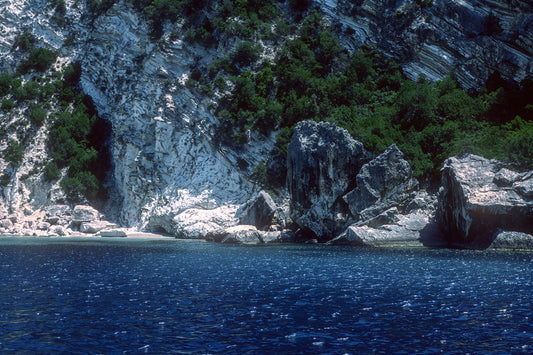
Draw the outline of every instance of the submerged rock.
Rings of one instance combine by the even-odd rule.
[[[448,241],[451,246],[478,248],[488,248],[496,237],[498,229],[533,234],[533,200],[530,194],[533,178],[533,174],[529,173],[519,174],[503,170],[498,162],[470,154],[460,157],[449,158],[444,164],[442,171],[442,185],[439,197],[439,206],[437,216],[439,222],[448,237]]]
[[[354,140],[347,131],[330,123],[306,121],[299,123],[296,127],[288,148],[287,159],[287,185],[291,199],[291,218],[303,229],[311,231],[319,239],[330,238],[341,230],[348,221],[350,212],[342,197],[355,186],[355,177],[363,164],[370,160],[370,155],[360,142]]]

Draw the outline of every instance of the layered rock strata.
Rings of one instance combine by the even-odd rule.
[[[421,74],[431,80],[438,80],[443,78],[452,72],[465,89],[477,89],[483,86],[488,77],[497,69],[505,78],[519,83],[526,79],[533,80],[533,6],[530,1],[512,0],[498,0],[482,2],[475,0],[389,1],[364,0],[347,1],[315,0],[322,10],[329,14],[332,22],[340,28],[344,45],[353,49],[357,48],[363,43],[374,43],[385,53],[399,62],[407,75],[415,81]]]

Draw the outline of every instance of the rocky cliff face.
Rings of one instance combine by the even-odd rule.
[[[452,71],[465,89],[475,89],[481,87],[492,72],[498,69],[505,78],[519,82],[525,79],[533,80],[533,6],[530,1],[508,0],[481,1],[473,0],[384,1],[366,0],[350,1],[340,0],[316,0],[319,5],[344,32],[343,39],[346,46],[356,48],[363,43],[373,42],[383,51],[400,62],[405,72],[414,81],[422,74],[431,80],[441,79]]]
[[[0,5],[1,26],[4,34],[0,47],[2,59],[0,67],[11,68],[18,59],[12,49],[15,35],[23,29],[35,34],[42,45],[60,49],[60,61],[80,61],[82,70],[80,83],[83,91],[92,97],[100,116],[109,121],[112,128],[110,147],[112,154],[112,170],[108,183],[111,193],[110,202],[106,209],[108,216],[129,227],[194,237],[211,229],[236,225],[235,210],[258,190],[247,177],[260,158],[267,155],[273,146],[273,140],[251,136],[251,142],[238,153],[216,145],[215,119],[213,112],[214,102],[185,85],[193,64],[209,64],[216,54],[223,55],[227,49],[217,47],[210,52],[203,47],[182,42],[184,28],[179,23],[166,27],[164,36],[157,42],[149,36],[149,28],[138,12],[125,2],[118,2],[110,9],[93,20],[82,2],[67,1],[66,25],[61,28],[51,20],[54,11],[46,1],[3,1]],[[25,199],[21,192],[27,187],[18,185],[8,187],[14,194],[4,194],[5,206],[21,207],[16,201]],[[37,151],[26,149],[26,157],[37,155]],[[46,197],[38,202],[35,208],[47,204]],[[44,151],[44,135],[40,147]],[[65,44],[67,38],[75,43]],[[42,194],[47,195],[47,187]]]
[[[236,168],[238,159],[249,162],[249,166],[255,166],[257,158],[267,154],[271,148],[270,142],[253,141],[238,154],[215,144],[216,122],[210,100],[185,86],[192,65],[200,59],[207,64],[214,55],[203,48],[185,44],[179,35],[173,39],[167,34],[172,30],[182,33],[179,23],[169,30],[157,44],[151,41],[147,27],[133,8],[119,3],[97,19],[88,37],[82,61],[83,72],[81,82],[83,88],[95,101],[99,112],[113,124],[112,148],[114,165],[114,181],[118,204],[114,208],[120,210],[120,220],[129,226],[184,235],[196,232],[185,230],[178,222],[180,214],[186,213],[190,220],[196,215],[209,224],[209,210],[213,210],[213,215],[228,214],[223,225],[236,223],[231,217],[240,203],[244,203],[255,190],[245,173]]]
[[[212,49],[183,41],[185,29],[181,23],[166,24],[161,39],[154,40],[144,19],[127,1],[119,1],[108,10],[97,16],[90,15],[84,1],[66,0],[64,23],[60,25],[54,20],[55,10],[47,0],[0,0],[0,69],[12,68],[21,56],[13,47],[16,34],[24,30],[34,34],[42,45],[59,50],[58,65],[78,60],[82,66],[81,89],[93,99],[100,116],[109,122],[112,129],[109,145],[112,158],[112,168],[107,183],[112,195],[105,211],[109,218],[129,227],[167,232],[176,235],[198,237],[211,230],[236,225],[236,209],[258,191],[249,178],[254,166],[268,155],[274,143],[272,137],[250,136],[250,142],[237,152],[217,144],[216,118],[214,112],[218,98],[211,99],[186,85],[193,66],[204,66],[232,51],[235,43],[222,41]],[[405,71],[413,78],[423,73],[430,79],[440,79],[452,70],[466,88],[478,88],[495,68],[502,71],[503,75],[518,82],[532,76],[532,6],[524,1],[492,1],[488,2],[440,0],[430,1],[318,1],[314,3],[327,13],[342,35],[343,45],[353,50],[365,42],[374,42],[387,54],[400,60]],[[21,180],[35,165],[43,165],[47,158],[45,146],[47,131],[44,126],[25,150],[25,157],[13,180],[2,189],[0,212],[29,215],[49,203],[62,198],[59,185],[45,184],[40,174]],[[341,193],[328,199],[328,207],[339,213],[349,210],[345,202],[337,199],[353,183],[349,181],[345,185],[334,187]],[[330,170],[320,172],[323,184],[330,180]],[[9,165],[0,158],[0,169],[5,170]],[[5,142],[0,142],[0,150],[5,149]]]

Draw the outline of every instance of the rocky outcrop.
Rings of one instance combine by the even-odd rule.
[[[243,205],[237,212],[236,217],[238,218],[241,225],[253,225],[260,230],[265,228],[271,226],[277,209],[277,207],[271,196],[266,191],[260,191],[259,193]]]
[[[249,225],[240,225],[207,233],[206,238],[207,241],[230,244],[254,244],[275,243],[281,241],[282,237],[284,233],[276,231],[270,232],[259,231],[255,226]]]
[[[291,197],[291,212],[294,222],[301,228],[312,232],[310,238],[316,237],[321,241],[335,240],[334,243],[376,245],[380,243],[372,241],[362,235],[379,235],[375,237],[384,244],[395,239],[402,240],[406,239],[418,241],[421,231],[428,223],[434,209],[425,199],[426,195],[416,193],[419,184],[412,176],[412,170],[396,145],[392,145],[383,153],[369,162],[369,156],[360,143],[353,140],[346,131],[331,124],[311,122],[302,122],[297,127],[288,148],[288,186]],[[408,217],[404,216],[405,212],[415,212]],[[405,222],[412,220],[423,221],[419,223]]]
[[[516,250],[516,249],[529,250],[533,250],[533,235],[524,233],[516,232],[502,231],[498,231],[495,235],[495,237],[490,246],[490,248]]]
[[[78,235],[82,233],[85,235],[94,235],[101,231],[107,231],[117,228],[116,224],[105,220],[98,210],[90,206],[84,205],[76,205],[73,208],[67,205],[50,205],[43,209],[28,214],[23,216],[12,215],[4,217],[0,216],[0,234],[32,236],[65,236]]]
[[[288,148],[287,163],[287,185],[291,200],[291,217],[300,227],[311,232],[320,239],[330,239],[344,228],[350,217],[350,212],[348,206],[342,197],[355,187],[355,177],[361,168],[370,158],[370,154],[366,151],[361,143],[354,140],[347,131],[329,123],[319,123],[311,121],[305,121],[299,123],[296,127]]]
[[[519,174],[503,168],[498,162],[473,155],[449,158],[444,164],[442,170],[442,185],[439,196],[438,220],[448,238],[448,242],[452,246],[478,248],[488,248],[496,238],[499,230],[519,232],[533,234],[533,202],[532,195],[533,172]]]
[[[76,225],[80,225],[82,223],[88,223],[98,221],[100,220],[100,215],[99,211],[94,208],[90,206],[81,205],[77,205],[73,208],[72,215],[72,223]]]
[[[367,0],[361,1],[341,1],[315,0],[319,5],[331,18],[332,22],[337,23],[341,34],[343,44],[349,48],[356,49],[363,43],[374,43],[387,55],[396,58],[407,75],[415,81],[421,74],[433,81],[443,78],[452,72],[465,89],[478,89],[483,86],[490,74],[497,70],[507,79],[519,83],[525,79],[533,80],[533,6],[530,1],[518,0],[498,0],[481,2],[476,0],[390,1]]]
[[[342,197],[348,205],[352,214],[360,220],[369,220],[373,218],[394,206],[401,206],[403,211],[405,203],[409,200],[410,195],[418,186],[418,182],[412,176],[412,170],[408,162],[403,159],[403,153],[393,144],[383,153],[362,167],[356,178],[356,188]]]

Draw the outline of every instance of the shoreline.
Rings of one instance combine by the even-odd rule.
[[[101,236],[97,233],[93,234],[79,233],[74,233],[67,236],[49,235],[28,235],[0,234],[0,242],[3,240],[16,239],[21,240],[26,239],[36,241],[36,240],[43,241],[49,240],[54,242],[63,241],[68,242],[107,241],[111,242],[122,241],[151,241],[172,240],[182,242],[198,242],[207,243],[208,241],[204,239],[196,239],[178,238],[170,235],[147,232],[131,231],[125,231],[127,236],[121,237],[109,237]],[[343,246],[351,247],[355,249],[365,249],[369,248],[376,249],[442,249],[472,251],[497,251],[506,252],[533,253],[533,249],[523,248],[513,248],[505,247],[499,248],[491,247],[484,249],[461,248],[428,246],[412,243],[388,243],[380,245],[370,246],[336,245],[325,243],[297,243],[293,242],[285,243],[229,243],[225,245],[258,246],[277,245],[317,245],[332,246],[336,247]],[[216,242],[212,244],[222,244]]]
[[[166,240],[175,239],[179,239],[172,236],[168,235],[147,232],[129,231],[123,231],[127,234],[125,236],[117,237],[113,236],[113,237],[102,236],[98,233],[94,233],[90,234],[78,232],[70,234],[66,236],[50,235],[30,235],[8,234],[0,234],[0,238],[25,238],[46,239],[50,238],[67,240],[72,239],[85,239],[92,240],[90,239],[115,240],[122,240],[143,239]]]

